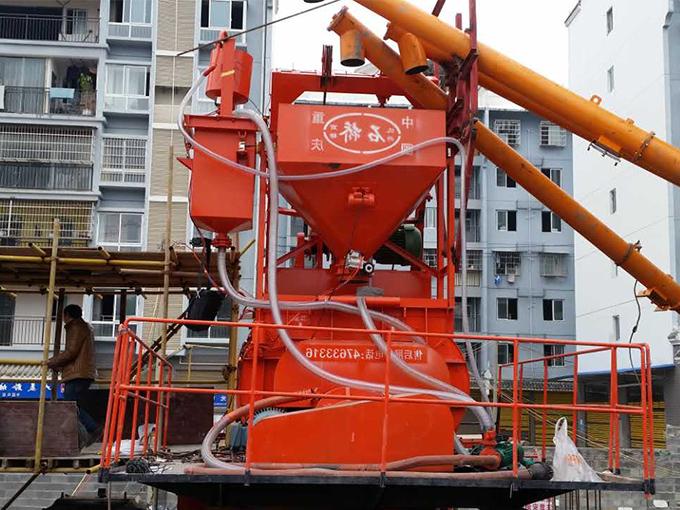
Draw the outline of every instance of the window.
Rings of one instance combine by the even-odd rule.
[[[495,252],[495,274],[500,275],[520,275],[521,259],[521,254],[517,252]]]
[[[606,15],[606,25],[607,35],[611,33],[612,32],[614,28],[614,24],[613,7],[611,7],[607,10]]]
[[[543,349],[545,357],[552,356],[560,356],[564,354],[564,345],[544,345]],[[565,366],[565,357],[555,358],[547,360],[547,365],[550,367],[560,367]]]
[[[138,213],[101,212],[98,217],[97,243],[109,250],[116,251],[141,251],[141,244],[142,214]]]
[[[5,293],[0,293],[0,346],[8,346],[12,345],[12,339],[15,320],[15,299],[12,295]]]
[[[546,277],[567,277],[567,254],[549,253],[544,253],[540,255],[541,272],[541,276]]]
[[[436,228],[437,224],[436,220],[437,218],[437,208],[433,207],[427,206],[425,210],[425,214],[424,223],[425,228]]]
[[[499,320],[518,320],[518,298],[497,298],[497,316]]]
[[[543,299],[543,317],[544,321],[564,321],[564,301],[560,299]]]
[[[621,316],[617,315],[612,316],[613,331],[614,341],[619,341],[621,338],[621,334],[620,317]]]
[[[112,64],[108,64],[107,69],[106,100],[106,110],[133,112],[146,112],[149,108],[149,71],[147,67],[143,66]]]
[[[109,33],[109,37],[124,38],[134,38],[147,39],[152,37],[152,10],[153,0],[110,0]]]
[[[498,343],[498,364],[500,365],[504,364],[513,363],[514,359],[514,348],[513,344],[507,343]]]
[[[561,176],[562,168],[542,168],[541,170],[543,174],[547,177],[554,183],[559,186],[561,186]]]
[[[87,34],[88,29],[87,22],[87,10],[83,9],[67,9],[67,14],[66,18],[65,31],[67,35],[80,35]]]
[[[542,232],[550,233],[551,232],[561,232],[562,228],[561,219],[556,214],[549,211],[542,211]]]
[[[117,294],[104,294],[99,294],[94,297],[92,317],[92,324],[94,331],[96,337],[114,337],[116,334],[116,328],[119,323],[121,308],[121,296]],[[126,306],[125,313],[127,317],[137,315],[137,296],[133,294],[126,297]]]
[[[617,209],[617,193],[616,189],[613,189],[609,191],[609,203],[610,213],[612,214],[616,213]]]
[[[540,139],[541,137],[540,145],[546,147],[565,147],[567,142],[567,131],[560,126],[548,121],[540,121]]]
[[[516,147],[520,145],[521,139],[521,122],[518,120],[497,119],[494,123],[494,130],[499,137],[505,141],[508,145]]]
[[[236,31],[244,30],[246,26],[246,12],[247,2],[244,0],[202,0],[201,9],[201,32],[200,37],[202,42],[217,38],[221,30]],[[240,38],[240,43],[245,43],[245,38]]]
[[[615,87],[615,74],[614,65],[607,70],[607,88],[609,92],[613,92]]]
[[[516,182],[507,175],[501,168],[497,168],[497,187],[513,188],[517,188]]]
[[[477,333],[481,331],[481,298],[469,297],[467,301],[468,323],[470,332],[475,332]],[[462,331],[463,329],[461,298],[455,298],[454,317],[454,327],[455,331]]]
[[[103,161],[102,170],[100,178],[102,182],[117,183],[144,183],[145,179],[146,153],[146,148],[147,142],[146,138],[138,138],[114,136],[105,136],[103,139]]]
[[[423,254],[423,259],[425,263],[426,264],[431,267],[436,267],[437,265],[437,250],[435,249],[429,249],[425,248]]]
[[[517,230],[517,211],[498,210],[497,213],[497,230],[501,231],[516,232]]]

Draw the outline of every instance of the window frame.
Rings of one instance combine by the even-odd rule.
[[[554,298],[543,298],[543,320],[547,322],[562,322],[565,320],[564,315],[564,299]],[[546,316],[546,304],[550,307],[549,313],[549,317]],[[560,318],[557,318],[557,308],[559,308],[559,312]],[[559,303],[559,307],[555,306]]]
[[[618,314],[614,314],[616,315],[612,315],[612,319],[613,331],[614,341],[620,341],[621,339],[621,330],[620,315]]]
[[[144,113],[148,112],[150,107],[150,68],[148,65],[126,64],[112,62],[106,64],[106,81],[105,96],[106,110],[111,111],[119,111],[135,113],[135,112]],[[139,71],[144,69],[145,75],[145,95],[139,94],[133,94],[129,93],[131,81],[131,71]],[[123,84],[124,88],[123,92],[111,92],[109,88],[111,84],[111,72],[120,69],[121,67],[123,71]],[[132,100],[146,99],[146,108],[142,109],[130,107]],[[121,99],[124,101],[124,108],[121,109],[116,103],[109,103],[109,98],[114,100]]]
[[[522,259],[521,252],[516,252],[498,251],[494,253],[495,275],[508,276],[520,276],[521,272]],[[512,273],[510,270],[511,267],[515,269]],[[502,268],[502,272],[498,270]],[[503,260],[504,257],[507,260]]]
[[[561,355],[565,354],[565,346],[560,344],[544,344],[543,349],[545,357]],[[547,367],[562,367],[566,366],[566,357],[559,358],[547,359]]]
[[[521,120],[517,119],[496,119],[494,122],[494,132],[507,144],[513,147],[517,147],[521,145]]]
[[[517,210],[496,210],[496,225],[497,231],[504,232],[517,232]],[[501,228],[501,219],[502,215],[505,215],[505,228]],[[511,223],[514,224],[514,228],[511,229]],[[511,221],[510,217],[514,217],[515,218]]]
[[[541,229],[543,233],[562,233],[562,221],[560,217],[551,211],[542,211],[541,224]],[[550,230],[546,230],[546,215],[550,214],[549,220]]]
[[[541,121],[539,124],[540,147],[553,147],[562,148],[566,147],[568,135],[566,129],[550,121]]]
[[[496,312],[497,320],[517,321],[519,317],[519,307],[518,298],[506,297],[496,297],[497,304],[497,308]],[[506,317],[501,317],[501,302],[505,302]],[[512,317],[511,308],[511,302],[514,303],[514,318]]]
[[[558,167],[544,167],[546,168],[541,168],[541,172],[555,184],[562,188],[562,173],[563,169]]]
[[[499,342],[497,352],[497,361],[498,365],[502,365],[509,364],[514,362],[514,345],[511,343],[503,342]]]
[[[512,178],[508,176],[506,172],[499,167],[497,167],[496,182],[496,186],[500,188],[506,188],[510,189],[513,188],[517,188],[517,183]]]
[[[547,253],[545,252],[540,254],[540,269],[542,277],[564,277],[568,276],[568,272],[567,263],[568,255],[563,253]],[[552,266],[553,270],[548,272],[547,267]],[[552,263],[548,261],[552,259]]]
[[[143,242],[144,220],[144,215],[142,212],[122,211],[108,211],[104,210],[97,213],[97,223],[96,227],[97,245],[116,252],[123,251],[131,251],[136,252],[142,250]],[[103,241],[100,239],[101,235],[102,219],[102,215],[118,215],[118,242],[108,241]],[[139,216],[140,220],[139,238],[139,242],[126,242],[122,241],[123,222],[123,216]]]

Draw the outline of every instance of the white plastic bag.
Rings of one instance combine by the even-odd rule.
[[[563,417],[557,421],[555,428],[555,434],[553,441],[555,448],[553,460],[553,467],[554,475],[552,481],[584,482],[600,482],[602,481],[591,467],[586,462],[569,436],[567,419]]]

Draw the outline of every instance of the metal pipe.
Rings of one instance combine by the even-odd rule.
[[[43,352],[41,370],[41,380],[36,431],[34,466],[34,472],[39,473],[41,469],[43,436],[45,413],[47,374],[48,369],[47,362],[49,356],[52,331],[52,323],[51,319],[54,296],[56,277],[58,247],[60,235],[60,224],[59,220],[55,218],[53,222],[52,243],[48,291],[45,308],[45,318],[46,316],[43,343]]]
[[[65,289],[60,287],[58,297],[56,315],[56,320],[54,340],[53,355],[55,356],[61,352],[61,343],[63,324],[63,312],[65,304]],[[57,398],[58,372],[53,370],[51,382],[52,385],[50,399],[56,402]],[[51,316],[46,318],[46,320],[51,321]]]
[[[445,466],[455,467],[464,465],[489,469],[498,469],[500,462],[499,457],[492,455],[427,455],[407,458],[386,463],[386,471],[405,471],[420,467]],[[325,469],[341,471],[380,471],[380,464],[325,464],[303,463],[267,463],[261,462],[252,464],[253,469],[272,470],[297,469]]]
[[[647,287],[646,295],[661,309],[680,310],[680,285],[641,254],[636,246],[628,243],[598,219],[528,161],[506,144],[492,131],[481,123],[477,122],[476,148],[530,193],[549,208],[618,265]]]
[[[530,101],[544,106],[555,114],[546,118],[558,124],[564,119],[574,119],[589,141],[597,143],[612,152],[676,185],[680,185],[680,150],[655,137],[654,133],[636,127],[631,119],[623,119],[600,107],[601,98],[594,96],[589,100],[578,95],[485,45],[480,43],[478,47],[478,61],[481,85],[495,92],[491,83],[484,84],[483,75],[487,76],[509,87]],[[469,54],[471,45],[469,35],[449,25],[405,0],[355,0],[360,4],[442,50],[464,59]],[[530,109],[528,104],[519,101],[520,106]],[[593,137],[587,138],[589,132]]]

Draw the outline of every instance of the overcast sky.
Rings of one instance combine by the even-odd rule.
[[[565,86],[568,79],[568,55],[567,32],[564,22],[577,0],[478,0],[479,40]],[[273,64],[276,69],[320,70],[321,48],[322,44],[332,44],[336,50],[334,61],[338,66],[338,36],[325,30],[333,15],[344,5],[349,6],[351,12],[380,36],[384,35],[386,21],[352,1],[344,1],[274,25]],[[316,5],[305,3],[301,0],[279,0],[279,11],[276,16],[280,18]],[[449,0],[441,19],[454,20],[455,12],[462,10],[467,13],[468,0]],[[436,0],[409,0],[430,11]]]

